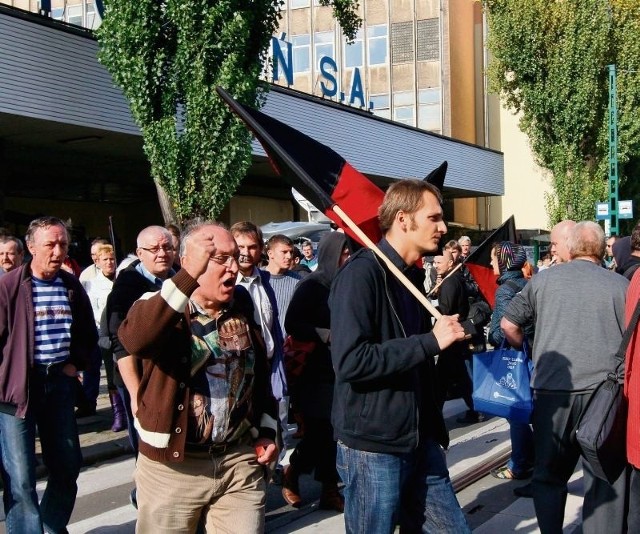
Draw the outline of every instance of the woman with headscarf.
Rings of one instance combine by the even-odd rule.
[[[524,277],[522,269],[527,260],[526,251],[521,245],[505,241],[494,245],[491,254],[491,261],[494,271],[497,276],[498,287],[495,294],[495,306],[493,312],[488,334],[488,340],[496,348],[500,347],[504,339],[504,335],[500,327],[500,322],[510,301],[523,289],[527,282]],[[512,450],[511,460],[505,466],[492,470],[492,476],[501,479],[526,479],[532,475],[533,461],[533,433],[529,424],[509,421]],[[533,337],[533,332],[529,330],[525,332],[530,343]]]
[[[336,443],[333,438],[333,428],[331,424],[331,412],[335,379],[330,352],[330,314],[328,300],[331,284],[338,270],[349,257],[349,250],[346,236],[338,231],[323,235],[318,248],[318,269],[302,280],[296,288],[288,308],[285,320],[286,332],[298,341],[315,342],[315,348],[308,356],[304,369],[295,388],[291,393],[293,402],[300,411],[304,421],[304,435],[290,457],[290,464],[284,471],[282,494],[285,500],[295,508],[301,504],[298,479],[300,475],[314,471],[315,477],[322,485],[319,508],[344,511],[344,499],[338,490],[339,477],[336,468]]]

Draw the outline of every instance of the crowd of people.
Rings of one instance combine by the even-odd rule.
[[[446,232],[440,190],[423,181],[400,180],[388,189],[378,213],[383,235],[377,247],[407,279],[402,282],[370,248],[358,248],[341,230],[325,234],[316,248],[308,241],[299,248],[281,233],[264,241],[260,228],[251,221],[236,221],[229,229],[214,221],[194,220],[182,227],[148,226],[139,232],[135,250],[116,268],[114,245],[99,237],[91,242],[92,264],[81,270],[69,260],[69,228],[57,217],[41,217],[30,222],[24,241],[5,232],[0,235],[0,457],[7,532],[65,532],[75,503],[82,459],[76,419],[95,413],[102,364],[105,368],[114,432],[127,430],[136,461],[131,502],[137,509],[137,532],[263,532],[267,483],[278,481],[284,501],[295,508],[304,502],[299,479],[312,473],[322,486],[319,507],[343,513],[346,533],[411,532],[463,533],[470,531],[451,484],[444,453],[450,441],[442,410],[447,399],[462,398],[468,407],[459,424],[479,423],[486,417],[473,407],[470,361],[474,349],[466,323],[481,292],[464,263],[472,248],[469,237],[443,242]],[[500,480],[531,479],[531,483],[517,488],[519,496],[532,497],[541,533],[561,533],[569,479],[581,456],[574,429],[593,391],[614,366],[616,352],[640,294],[640,223],[628,238],[607,238],[597,223],[562,221],[552,229],[550,253],[533,269],[521,244],[505,241],[492,244],[491,262],[497,282],[493,314],[480,335],[493,347],[529,345],[534,367],[531,385],[535,404],[531,424],[510,421],[511,459],[491,473]],[[626,356],[625,391],[629,404],[627,446],[629,466],[614,483],[598,478],[584,459],[584,533],[640,531],[640,374],[634,368],[640,333],[635,331]],[[41,500],[36,494],[36,432],[49,478]],[[405,284],[413,284],[432,299],[442,316],[435,320]],[[287,466],[282,466],[286,448],[292,446],[289,423],[296,420],[298,439]]]

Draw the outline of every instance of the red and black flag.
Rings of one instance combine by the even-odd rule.
[[[334,150],[297,130],[253,108],[241,104],[234,99],[223,89],[218,87],[217,92],[227,104],[245,123],[262,145],[277,173],[316,207],[354,239],[365,245],[332,210],[332,206],[338,205],[373,242],[377,243],[381,237],[378,219],[378,209],[384,197],[384,192],[353,167]],[[442,189],[447,166],[445,161],[441,166],[430,173],[425,179]]]
[[[498,242],[507,241],[515,242],[516,232],[514,216],[512,215],[474,250],[467,258],[464,263],[476,282],[482,295],[493,310],[495,302],[495,292],[497,288],[496,276],[491,265],[491,250],[493,245]]]

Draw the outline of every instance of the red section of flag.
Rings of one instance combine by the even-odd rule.
[[[515,242],[516,235],[515,222],[514,216],[511,216],[473,251],[465,261],[465,265],[474,278],[484,298],[490,305],[493,310],[495,302],[495,292],[497,288],[496,276],[491,265],[491,249],[494,244],[504,241],[508,241]]]
[[[384,193],[376,186],[349,164],[345,162],[335,187],[331,195],[332,200],[339,206],[375,244],[382,238],[378,218],[378,209],[384,197]],[[340,219],[332,210],[328,209],[324,214],[345,230],[347,234],[358,241],[360,240]]]
[[[234,113],[240,117],[262,145],[272,165],[278,174],[318,209],[324,213],[352,237],[364,245],[331,209],[333,205],[338,205],[373,242],[377,243],[381,237],[377,213],[384,197],[384,192],[354,168],[332,149],[286,124],[251,107],[242,104],[234,99],[223,88],[217,87],[217,92]],[[448,164],[444,162],[426,177],[426,181],[442,188]]]
[[[477,264],[464,263],[476,282],[483,296],[493,310],[495,303],[495,292],[498,286],[496,282],[497,278],[493,271],[492,267],[488,268]]]

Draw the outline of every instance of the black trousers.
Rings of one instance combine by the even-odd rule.
[[[567,483],[574,471],[581,454],[580,448],[575,438],[575,431],[579,418],[589,399],[591,392],[581,393],[535,390],[534,397],[535,407],[533,417],[535,460],[532,484],[534,504],[539,527],[542,534],[561,534],[567,496]],[[614,484],[610,484],[594,475],[588,463],[583,460],[584,500],[582,514],[583,523],[582,528],[584,534],[616,534],[626,532],[628,473],[624,473]]]
[[[314,470],[314,479],[326,484],[338,483],[339,479],[336,467],[336,453],[337,447],[333,437],[333,428],[329,419],[309,417],[304,415],[304,436],[297,445],[290,458],[290,465],[300,473],[310,473]]]

